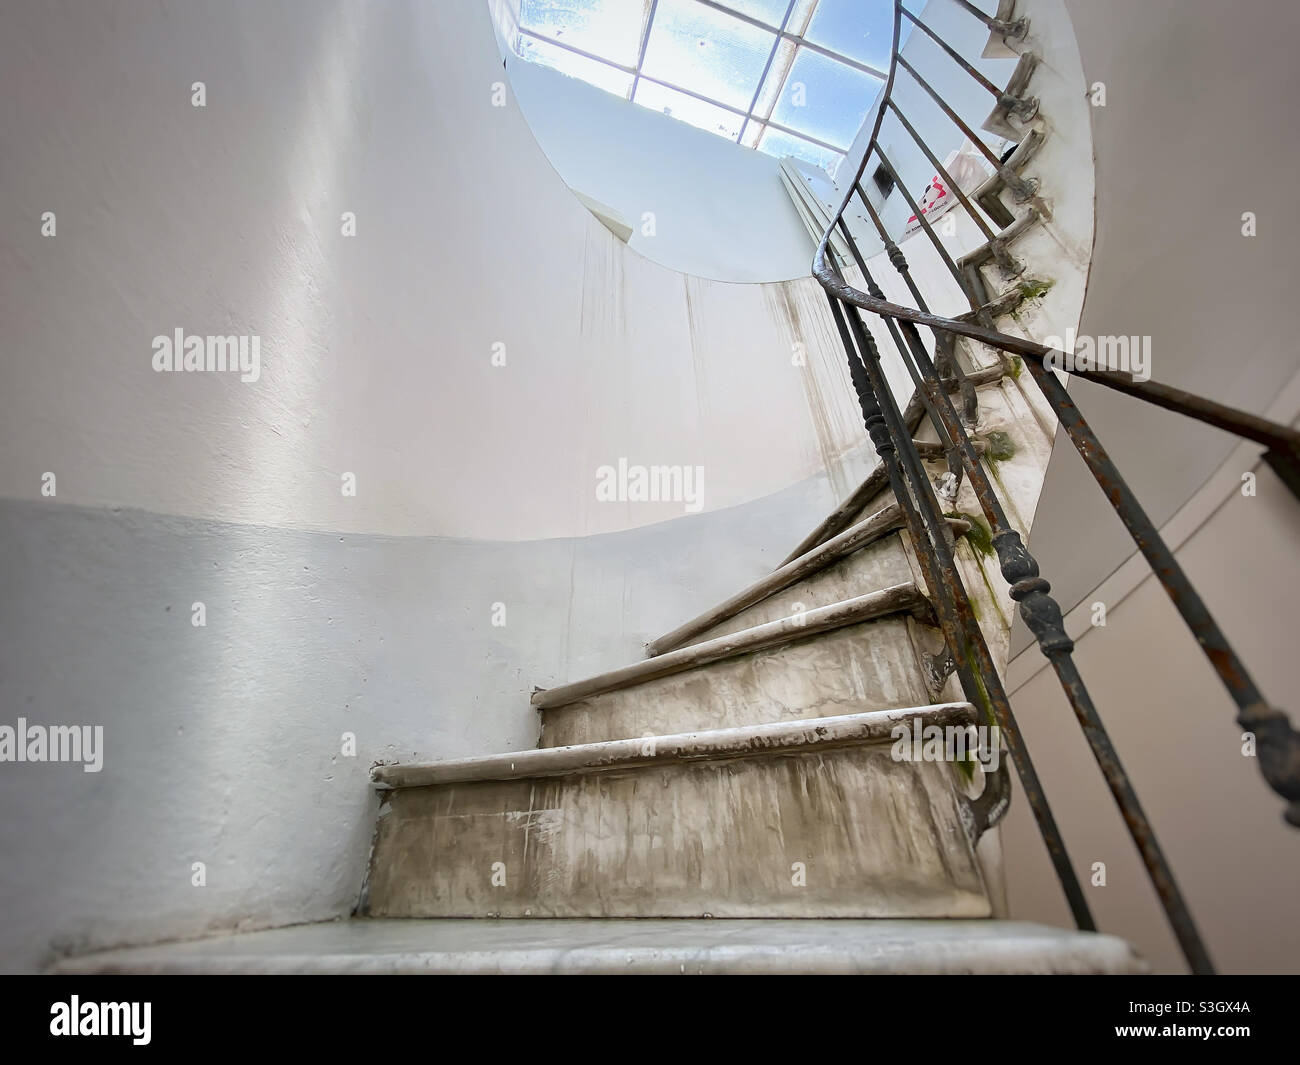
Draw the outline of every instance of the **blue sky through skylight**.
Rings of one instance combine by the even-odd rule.
[[[829,169],[850,146],[882,84],[890,58],[893,18],[891,0],[522,0],[517,54],[700,128],[776,156],[792,155]]]

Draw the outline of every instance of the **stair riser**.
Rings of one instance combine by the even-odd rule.
[[[972,850],[959,818],[955,768],[945,763],[894,762],[887,744],[706,762],[690,762],[572,776],[406,788],[391,793],[379,823],[368,890],[369,915],[395,917],[692,917],[985,917],[992,912]],[[794,863],[803,863],[804,885]]]
[[[687,645],[701,642],[795,614],[800,609],[807,610],[854,598],[877,589],[916,581],[916,575],[910,564],[900,536],[895,532],[875,542],[722,621],[687,641]]]
[[[732,658],[543,711],[540,747],[552,747],[643,736],[670,734],[921,705],[931,701],[910,637],[906,617],[896,615],[828,632],[762,652]]]

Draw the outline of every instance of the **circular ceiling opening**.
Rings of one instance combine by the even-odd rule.
[[[764,282],[807,276],[816,240],[797,199],[801,195],[835,195],[831,177],[851,151],[885,79],[892,45],[893,5],[887,0],[497,0],[498,23],[508,48],[507,68],[518,102],[540,146],[560,176],[610,231],[646,257],[681,271],[725,281]]]

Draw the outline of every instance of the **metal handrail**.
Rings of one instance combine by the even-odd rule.
[[[1238,708],[1237,724],[1256,735],[1261,774],[1288,803],[1284,819],[1300,828],[1300,737],[1283,712],[1269,705],[1052,368],[1061,369],[1264,445],[1268,461],[1300,495],[1300,432],[1209,399],[1122,372],[1076,368],[1061,351],[998,330],[981,298],[985,293],[953,261],[882,148],[880,134],[886,111],[893,112],[984,235],[991,255],[1012,275],[1020,268],[892,98],[901,66],[990,161],[1018,202],[1032,201],[1039,188],[1006,166],[899,52],[903,18],[917,25],[964,71],[1027,122],[1036,112],[1036,102],[1016,100],[999,90],[926,25],[895,0],[891,62],[863,158],[817,248],[812,271],[826,292],[867,429],[901,507],[956,672],[966,696],[999,725],[1077,925],[1088,930],[1095,926],[957,568],[940,501],[886,380],[876,345],[861,316],[863,310],[882,318],[943,446],[954,477],[965,475],[988,520],[1001,571],[1027,625],[1053,667],[1137,847],[1179,944],[1194,973],[1214,972],[1212,963],[1155,835],[1074,662],[1060,608],[1016,529],[1012,528],[966,429],[974,416],[974,390],[965,382],[953,340],[961,336],[1023,359],[1042,394],[1206,654]],[[972,321],[934,314],[927,308],[901,249],[895,244],[861,186],[862,177],[874,156],[890,174],[924,232],[970,303]],[[889,259],[915,300],[915,307],[889,302],[872,276],[844,217],[856,195],[864,205]],[[980,12],[965,0],[952,0],[997,33],[1024,40],[1029,22],[1013,18],[1015,3],[1002,0],[996,19]],[[838,227],[868,290],[850,286],[828,248]],[[937,359],[930,358],[917,327],[933,332]],[[950,383],[963,393],[963,420],[949,397]]]

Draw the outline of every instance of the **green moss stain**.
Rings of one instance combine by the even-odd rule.
[[[1042,298],[1054,285],[1055,281],[1040,279],[1024,279],[1017,284],[1017,289],[1025,301]]]
[[[1009,623],[1000,606],[997,594],[990,580],[983,564],[977,560],[981,577],[989,596],[989,601],[993,606],[998,618],[1000,626],[1005,629],[1009,627]]]
[[[1019,357],[1013,357],[1009,359],[1009,374],[1013,380],[1018,380],[1023,370],[1023,360]]]
[[[967,666],[975,682],[977,690],[976,695],[979,703],[978,708],[983,716],[986,723],[991,726],[997,724],[997,718],[981,674],[976,663],[973,650],[968,646],[965,655]]]
[[[1017,283],[1016,288],[1021,297],[1020,304],[1010,311],[1011,317],[1024,328],[1025,324],[1020,317],[1020,310],[1024,303],[1035,300],[1039,300],[1051,290],[1055,283],[1054,281],[1042,279],[1024,279]]]
[[[954,511],[945,515],[950,518],[960,519],[969,523],[970,528],[963,535],[977,555],[984,557],[993,557],[994,549],[990,528],[979,516],[969,513]]]
[[[1005,501],[1008,497],[1007,490],[1005,485],[1001,480],[998,470],[998,465],[995,461],[988,464],[987,469],[1000,491],[1001,498]]]
[[[999,606],[997,595],[988,577],[982,559],[995,557],[995,549],[992,541],[991,528],[978,516],[968,512],[952,511],[944,516],[966,521],[970,527],[967,532],[962,534],[970,546],[982,580],[989,594],[987,599],[993,606],[1001,625],[1006,627],[1007,621]],[[971,597],[969,601],[977,621],[983,621],[983,616],[979,601],[976,597]]]
[[[986,444],[985,457],[994,461],[1007,461],[1016,454],[1016,447],[1009,435],[1004,431],[996,430],[985,434],[982,438]]]
[[[1009,519],[1014,525],[1023,526],[1019,518],[1011,491],[1001,479],[998,464],[995,462],[987,464],[987,468],[998,490]]]

